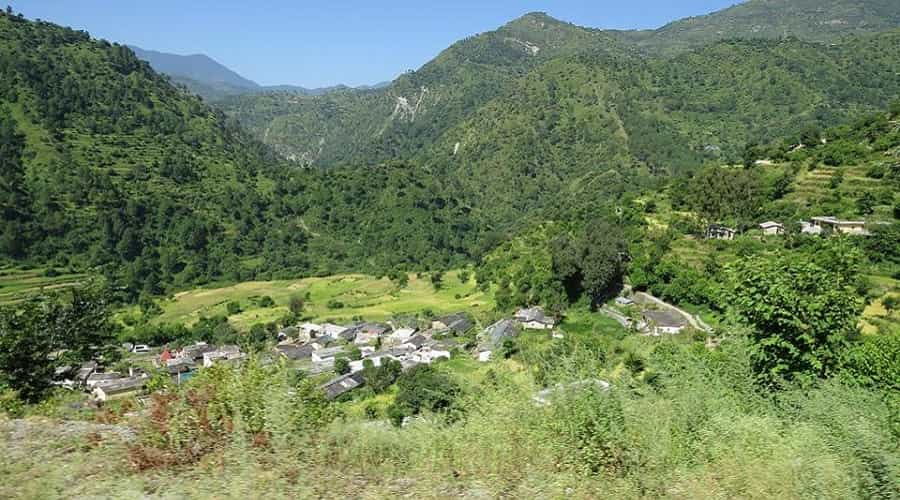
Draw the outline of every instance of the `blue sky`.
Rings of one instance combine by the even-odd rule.
[[[90,32],[95,37],[155,50],[181,54],[204,53],[246,77],[265,85],[288,84],[316,87],[342,83],[351,85],[368,84],[388,80],[409,69],[416,69],[454,42],[464,37],[493,29],[528,12],[543,10],[554,17],[580,25],[599,28],[655,28],[679,18],[712,12],[734,4],[737,0],[470,0],[381,0],[260,0],[254,1],[204,0],[7,0],[16,12]]]

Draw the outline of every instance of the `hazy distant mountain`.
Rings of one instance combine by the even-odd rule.
[[[169,75],[174,82],[184,85],[193,92],[208,101],[216,101],[229,96],[275,91],[295,93],[305,95],[316,96],[339,90],[347,90],[355,88],[344,85],[339,85],[313,89],[292,85],[262,86],[244,77],[211,58],[203,54],[187,55],[179,55],[144,49],[131,45],[130,47],[140,59],[148,61],[155,71]],[[354,87],[358,90],[369,90],[387,87],[391,82],[383,82],[375,85]]]

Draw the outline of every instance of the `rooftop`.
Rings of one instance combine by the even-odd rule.
[[[666,327],[683,327],[687,325],[687,320],[680,314],[674,311],[668,310],[648,310],[643,312],[645,319],[654,323],[659,326]]]

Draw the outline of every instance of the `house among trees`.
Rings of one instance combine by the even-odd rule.
[[[818,234],[824,233],[827,234],[866,235],[870,234],[866,229],[866,221],[857,221],[841,220],[835,217],[829,216],[822,216],[818,217],[812,217],[810,225],[819,229]]]
[[[361,371],[353,373],[340,376],[320,386],[319,389],[323,391],[328,399],[332,400],[343,394],[363,385],[365,380]]]
[[[769,221],[759,224],[764,236],[777,236],[785,234],[785,228],[783,224],[776,222],[772,221]]]
[[[688,323],[686,319],[680,314],[671,310],[647,310],[642,313],[644,321],[644,330],[650,335],[656,336],[667,335],[674,335],[680,333],[687,327]]]
[[[716,224],[712,224],[708,226],[706,233],[706,239],[725,240],[733,240],[736,234],[736,230],[723,225]]]
[[[505,319],[497,322],[490,326],[481,333],[481,342],[478,348],[477,355],[478,360],[484,362],[489,361],[492,356],[492,352],[502,346],[504,340],[517,337],[519,333],[516,322],[510,319]]]
[[[552,329],[555,325],[555,318],[546,315],[541,307],[531,307],[533,308],[519,309],[515,315],[515,319],[523,328],[530,329],[540,329],[538,330]]]

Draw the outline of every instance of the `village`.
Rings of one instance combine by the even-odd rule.
[[[525,332],[545,332],[553,340],[564,339],[566,334],[559,326],[560,319],[547,314],[542,307],[519,308],[515,314],[479,329],[474,318],[463,311],[425,320],[374,322],[356,322],[345,325],[305,322],[278,331],[276,345],[258,356],[263,363],[273,363],[282,360],[306,375],[322,378],[329,374],[335,375],[319,386],[328,399],[334,399],[365,384],[364,372],[367,367],[379,367],[389,360],[399,363],[403,370],[457,356],[470,356],[484,364],[498,357],[497,353]],[[200,370],[217,365],[237,364],[247,359],[249,354],[236,345],[215,345],[199,342],[177,348],[125,344],[121,347],[127,354],[128,370],[108,371],[94,360],[77,367],[63,367],[58,370],[59,386],[89,393],[92,404],[99,405],[111,400],[129,397],[139,397],[146,393],[154,376],[164,376],[174,384],[184,383]],[[626,286],[623,293],[598,311],[620,323],[627,331],[649,336],[676,335],[690,328],[707,331],[712,330],[698,318],[644,292],[634,292]]]
[[[799,230],[801,234],[821,236],[838,235],[861,236],[867,236],[871,234],[866,221],[858,220],[843,220],[833,216],[816,216],[807,221],[799,221]],[[706,239],[723,240],[733,240],[739,231],[735,228],[720,224],[712,224],[707,227],[705,234]],[[756,225],[763,236],[781,236],[786,234],[787,230],[785,224],[775,221],[767,221]]]

